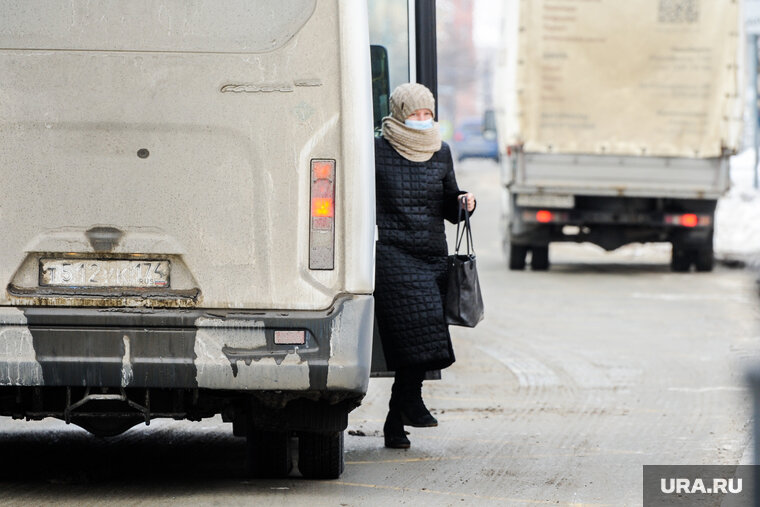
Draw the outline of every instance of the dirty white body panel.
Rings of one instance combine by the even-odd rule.
[[[370,294],[373,280],[374,179],[371,146],[371,108],[366,30],[360,21],[364,7],[350,2],[269,2],[269,6],[238,1],[219,11],[215,2],[198,2],[192,8],[180,1],[124,3],[107,1],[65,3],[36,0],[29,2],[5,2],[0,8],[0,73],[4,76],[0,91],[0,166],[6,181],[15,182],[1,191],[0,217],[5,224],[0,252],[0,280],[11,283],[29,273],[17,272],[26,259],[41,253],[96,253],[84,232],[94,227],[112,227],[123,233],[107,252],[114,255],[159,254],[178,257],[200,293],[192,307],[325,310],[341,292]],[[314,158],[336,159],[335,271],[309,271],[309,161]],[[25,304],[25,300],[1,293],[0,304]],[[114,305],[142,305],[145,301],[114,298]],[[51,301],[57,305],[81,305],[74,297]]]
[[[366,11],[363,1],[227,2],[221,11],[217,2],[143,1],[126,3],[108,0],[60,2],[33,0],[0,3],[0,169],[7,183],[0,191],[0,279],[7,289],[0,292],[0,386],[87,385],[152,388],[205,388],[217,390],[367,391],[372,336],[374,267],[374,164],[372,146],[371,83]],[[156,259],[170,264],[169,287],[50,286],[39,266],[50,259],[99,260],[110,266],[124,260]],[[334,270],[309,270],[311,159],[335,160]],[[312,332],[304,346],[272,344],[273,329]],[[76,365],[88,372],[77,378]]]
[[[27,321],[22,311],[14,308],[1,308],[0,313],[0,385],[15,385],[19,386],[32,385],[43,385],[42,368],[37,360],[33,343],[33,338],[30,331],[26,325]]]

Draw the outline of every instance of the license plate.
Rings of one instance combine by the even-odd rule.
[[[575,206],[574,195],[558,194],[518,194],[516,198],[516,204],[520,206],[529,207],[540,207],[563,208],[571,209]]]
[[[48,286],[81,287],[169,287],[170,262],[166,260],[135,260],[45,259],[40,260],[40,285]]]

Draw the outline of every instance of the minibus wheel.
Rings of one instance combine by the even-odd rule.
[[[246,437],[247,463],[248,474],[252,477],[261,478],[278,478],[288,476],[292,468],[292,459],[290,449],[290,433],[285,431],[267,431],[255,428],[250,428]]]
[[[298,467],[303,477],[311,479],[338,479],[344,470],[344,431],[322,433],[308,432],[299,433]]]

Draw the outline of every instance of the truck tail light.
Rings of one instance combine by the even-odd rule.
[[[694,214],[685,214],[680,216],[680,221],[682,226],[690,227],[694,227],[698,225],[699,218]]]
[[[335,160],[311,159],[310,230],[310,241],[309,268],[316,270],[334,270],[335,205]]]
[[[536,212],[536,221],[540,223],[549,223],[553,220],[553,215],[550,211],[546,210],[540,210]]]
[[[569,219],[569,213],[563,211],[541,209],[537,210],[524,210],[522,214],[523,220],[528,223],[539,223],[543,224],[558,223],[566,223]]]
[[[699,215],[691,213],[686,213],[684,214],[675,214],[665,215],[664,222],[669,225],[673,225],[692,228],[692,227],[703,226],[708,226],[712,225],[712,219],[710,215]]]

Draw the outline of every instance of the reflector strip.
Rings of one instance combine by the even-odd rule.
[[[302,330],[276,330],[274,333],[274,343],[282,345],[284,344],[293,345],[301,345],[305,343],[305,332]]]

